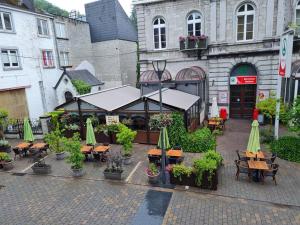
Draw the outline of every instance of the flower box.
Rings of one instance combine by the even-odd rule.
[[[207,38],[206,37],[204,38],[205,37],[202,38],[200,37],[197,42],[197,44],[196,48],[199,49],[207,49]]]
[[[121,180],[122,178],[122,176],[123,170],[115,170],[113,171],[109,169],[105,169],[103,173],[104,173],[105,180],[106,179],[117,180]]]

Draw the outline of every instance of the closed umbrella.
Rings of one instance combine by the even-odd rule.
[[[165,127],[161,130],[158,143],[158,147],[161,148],[162,148],[161,138],[162,134],[161,132],[163,132],[164,136],[164,147],[165,149],[169,149],[170,147],[170,145],[168,135],[167,130]]]
[[[212,102],[211,112],[211,116],[212,118],[217,117],[219,117],[219,111],[217,103],[217,98],[215,97],[213,97]]]
[[[247,150],[248,151],[254,153],[258,153],[256,152],[260,151],[260,145],[259,128],[259,124],[257,120],[254,120],[252,124],[252,127],[248,143]]]
[[[89,117],[86,122],[87,126],[85,127],[87,128],[86,131],[86,144],[89,145],[93,145],[93,147],[96,143],[96,141],[94,132],[91,120],[90,119]]]
[[[29,121],[26,117],[24,120],[23,130],[24,138],[25,143],[26,142],[32,142],[34,141],[34,137],[32,131]]]

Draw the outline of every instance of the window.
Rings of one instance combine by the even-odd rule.
[[[297,27],[296,32],[299,36],[300,34],[300,1],[299,1],[296,7],[296,23]]]
[[[55,24],[56,32],[56,36],[59,38],[66,38],[65,24],[63,23],[57,23]]]
[[[166,47],[166,29],[165,20],[161,18],[156,18],[153,24],[154,40],[154,48],[157,49],[165,49]]]
[[[38,34],[44,36],[49,36],[48,21],[43,19],[37,19],[38,29]]]
[[[66,102],[70,102],[73,98],[73,94],[71,92],[67,91],[66,93],[65,91],[65,100]]]
[[[1,50],[1,58],[4,70],[5,69],[21,68],[20,67],[19,59],[18,52],[18,51],[14,49],[12,50],[5,49]]]
[[[253,40],[254,30],[254,18],[255,12],[254,7],[250,4],[245,4],[241,6],[240,6],[237,13],[237,41],[240,41]]]
[[[13,31],[11,16],[11,14],[9,13],[4,12],[0,12],[0,31]]]
[[[45,68],[49,68],[54,67],[54,63],[53,52],[50,50],[43,50],[42,53],[43,65]]]
[[[69,56],[69,52],[60,52],[60,62],[61,66],[68,66],[70,65]]]
[[[200,13],[196,12],[190,13],[187,19],[188,35],[189,36],[201,36],[202,31],[201,33],[202,28],[201,23],[201,17]]]

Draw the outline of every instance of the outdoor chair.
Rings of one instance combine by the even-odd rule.
[[[168,157],[169,164],[179,164],[179,158],[178,157],[174,157],[170,156],[171,157]]]
[[[20,160],[22,156],[23,157],[22,151],[21,151],[17,148],[13,148],[13,151],[15,155],[14,158],[15,161],[16,159],[16,157],[19,156]]]
[[[103,143],[103,146],[110,146],[110,143]]]
[[[272,153],[272,154],[271,158],[265,158],[267,164],[273,164],[276,158],[277,158],[277,154],[276,153]]]
[[[239,161],[243,161],[247,162],[247,160],[248,160],[246,156],[244,155],[242,155],[241,157],[240,152],[241,151],[237,150],[236,151],[238,158]]]
[[[150,156],[149,154],[148,158],[150,163],[154,163],[156,165],[160,165],[161,161],[161,157],[159,156]]]
[[[183,149],[179,146],[175,146],[171,149],[176,150],[181,150]]]
[[[247,174],[249,181],[250,183],[251,179],[251,173],[252,175],[251,171],[252,172],[249,168],[247,163],[245,161],[235,160],[235,162],[237,169],[236,176],[236,180],[239,180],[239,176],[242,172],[242,174]]]
[[[277,185],[276,176],[276,175],[278,171],[279,165],[277,164],[273,164],[269,165],[269,170],[263,171],[262,174],[262,181],[264,182],[265,177],[272,177],[273,181],[274,181],[275,185]]]

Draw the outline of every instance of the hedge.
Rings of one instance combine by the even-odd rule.
[[[284,136],[286,137],[282,137],[277,140],[273,141],[271,144],[271,148],[272,152],[277,154],[278,157],[289,161],[296,162],[300,163],[300,139],[299,137],[291,136]]]

